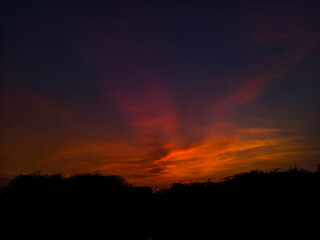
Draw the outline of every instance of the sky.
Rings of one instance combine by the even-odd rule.
[[[17,175],[37,171],[48,174],[61,173],[65,175],[98,171],[103,174],[114,174],[122,176],[133,185],[165,185],[175,182],[190,182],[221,179],[237,173],[256,169],[260,170],[287,169],[296,166],[313,171],[320,162],[320,16],[320,1],[143,1],[130,1],[79,1],[71,3],[67,1],[9,1],[1,6],[0,129],[0,179],[7,179]]]

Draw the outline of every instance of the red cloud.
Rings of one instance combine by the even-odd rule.
[[[172,99],[164,87],[156,84],[149,84],[147,85],[143,85],[137,86],[133,89],[122,89],[114,92],[111,95],[116,104],[123,113],[129,123],[140,137],[146,138],[150,138],[152,137],[157,138],[156,134],[161,134],[165,136],[172,135],[176,128],[177,124],[176,115]]]

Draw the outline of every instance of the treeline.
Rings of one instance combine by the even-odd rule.
[[[285,171],[274,170],[269,172],[259,171],[252,171],[235,175],[218,182],[197,182],[188,184],[174,183],[171,188],[155,192],[149,187],[135,187],[127,183],[124,178],[117,176],[105,176],[99,173],[79,174],[66,178],[60,174],[50,175],[44,175],[37,172],[25,175],[20,175],[12,179],[7,186],[1,190],[0,199],[3,224],[3,229],[10,232],[13,239],[18,235],[33,236],[53,236],[73,239],[87,235],[92,239],[100,238],[105,239],[214,239],[221,233],[225,238],[237,236],[250,237],[255,231],[265,235],[282,234],[287,237],[301,233],[305,236],[318,230],[319,224],[319,213],[320,167],[315,173],[296,168]]]

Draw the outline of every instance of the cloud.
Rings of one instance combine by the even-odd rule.
[[[220,15],[210,14],[194,20],[190,11],[178,13],[167,11],[171,17],[164,20],[143,9],[139,10],[139,16],[130,8],[122,9],[116,17],[99,10],[100,16],[89,12],[85,18],[75,14],[67,45],[74,41],[74,47],[65,50],[68,54],[78,50],[74,58],[81,63],[74,68],[85,67],[92,77],[95,86],[101,86],[101,93],[86,80],[87,91],[98,91],[88,94],[81,95],[81,105],[78,100],[66,100],[52,92],[51,98],[44,94],[28,93],[23,88],[23,94],[6,93],[2,109],[5,123],[2,128],[2,158],[5,163],[3,172],[43,170],[68,173],[99,170],[104,173],[124,175],[129,182],[142,184],[143,182],[168,183],[175,181],[192,181],[209,177],[213,179],[251,168],[272,168],[299,158],[315,158],[318,147],[302,138],[288,128],[282,129],[275,125],[266,122],[270,119],[262,109],[254,122],[238,109],[242,106],[251,103],[271,89],[269,83],[285,75],[319,45],[319,24],[311,13],[316,10],[306,5],[301,9],[295,5],[279,4],[266,4],[248,6],[230,12],[232,22],[222,21],[222,26],[213,24]],[[27,74],[25,79],[33,79],[38,69],[23,70],[12,68]],[[196,33],[185,38],[178,31]],[[274,114],[271,121],[278,122],[281,116]],[[32,80],[30,87],[39,88],[38,82]],[[44,74],[51,81],[52,73]],[[35,60],[34,65],[41,64]]]
[[[148,82],[150,83],[138,84],[132,88],[113,89],[112,93],[109,94],[118,108],[123,114],[128,123],[139,137],[141,137],[141,140],[150,141],[154,140],[155,142],[163,140],[173,134],[177,127],[177,121],[176,117],[175,106],[171,97],[163,84],[158,84],[154,82]]]
[[[169,179],[177,181],[192,181],[196,178],[201,179],[209,178],[214,179],[241,171],[246,171],[252,169],[271,169],[277,166],[287,164],[294,159],[302,158],[307,155],[315,156],[320,153],[310,152],[307,144],[301,144],[301,139],[294,137],[283,136],[283,132],[273,129],[240,129],[232,136],[227,137],[221,136],[209,137],[196,147],[182,150],[175,150],[166,156],[159,160],[155,161],[154,167],[149,171],[162,169],[159,171],[154,171],[154,178],[161,182],[165,182]]]
[[[216,180],[239,172],[254,169],[270,169],[290,163],[294,159],[316,156],[319,152],[311,152],[312,146],[307,147],[309,143],[301,144],[301,139],[291,135],[279,129],[255,128],[238,128],[234,125],[230,131],[230,125],[215,124],[207,131],[215,134],[209,134],[199,142],[187,146],[183,144],[183,140],[179,141],[173,141],[165,146],[153,146],[141,144],[136,145],[125,142],[92,141],[78,141],[77,147],[66,146],[65,150],[57,151],[48,156],[42,164],[53,171],[55,164],[69,173],[98,170],[106,174],[116,174],[124,176],[128,181],[134,184],[167,184],[178,181],[186,181],[204,180],[208,178]],[[229,128],[224,131],[223,126]]]

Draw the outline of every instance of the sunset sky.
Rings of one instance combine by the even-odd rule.
[[[268,170],[279,168],[285,170],[295,165],[313,171],[320,159],[320,1],[138,1],[75,1],[69,4],[65,1],[10,1],[1,7],[1,75],[0,95],[1,99],[0,128],[0,178],[7,179],[21,173],[29,173],[39,170],[45,174],[62,173],[67,176],[76,173],[99,171],[104,174],[116,174],[124,177],[129,183],[139,185],[165,185],[174,182],[188,182],[219,179],[241,172],[255,169]]]

